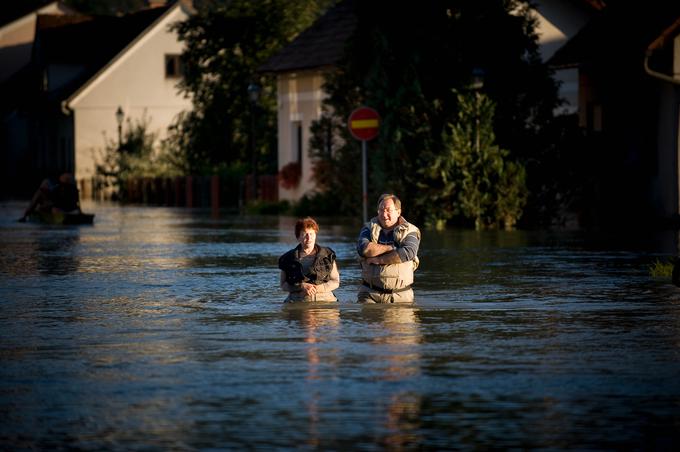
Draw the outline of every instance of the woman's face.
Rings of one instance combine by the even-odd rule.
[[[314,247],[316,239],[316,234],[315,229],[309,228],[300,232],[298,239],[300,243],[304,249],[310,249]]]

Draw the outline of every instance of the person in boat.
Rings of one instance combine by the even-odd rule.
[[[379,197],[377,215],[368,222],[364,224],[360,232],[357,244],[357,250],[360,260],[362,283],[359,287],[357,302],[362,303],[410,303],[414,301],[412,286],[414,279],[414,271],[418,268],[419,260],[417,255],[420,243],[421,235],[418,228],[404,219],[399,198],[393,194],[384,194]]]
[[[62,173],[59,178],[59,183],[56,188],[54,199],[55,204],[53,208],[53,211],[69,214],[82,214],[79,199],[79,191],[76,184],[75,179],[71,173]]]
[[[319,227],[316,221],[309,217],[298,219],[295,225],[295,236],[299,243],[297,247],[285,253],[279,259],[278,264],[280,271],[280,286],[282,290],[288,292],[285,302],[295,302],[299,301],[310,302],[322,302],[338,301],[332,291],[339,287],[340,279],[335,253],[331,248],[319,246],[316,242]]]
[[[42,181],[39,187],[34,194],[29,205],[25,210],[19,221],[25,221],[28,216],[33,213],[55,213],[60,212],[74,214],[80,214],[79,192],[72,174],[70,173],[62,173],[57,177],[49,176]]]

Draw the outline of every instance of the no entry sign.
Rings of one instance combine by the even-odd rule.
[[[368,107],[363,106],[354,110],[350,115],[348,123],[348,126],[351,133],[357,140],[366,141],[374,139],[378,134],[380,118],[377,112],[373,109]]]

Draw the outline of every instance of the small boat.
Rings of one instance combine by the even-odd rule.
[[[34,212],[28,216],[29,221],[38,223],[60,225],[74,225],[93,224],[94,214],[80,213],[45,212]]]

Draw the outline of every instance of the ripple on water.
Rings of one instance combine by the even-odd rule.
[[[277,257],[295,245],[292,218],[211,216],[209,211],[194,209],[124,207],[92,204],[97,216],[93,227],[49,228],[7,220],[20,214],[21,205],[0,205],[0,414],[0,444],[13,449],[231,449],[276,448],[329,449],[572,448],[578,449],[661,448],[678,440],[680,389],[680,292],[666,281],[650,279],[646,266],[665,251],[597,240],[580,233],[423,231],[414,306],[361,306],[354,303],[361,276],[355,258],[356,225],[338,225],[324,219],[319,240],[337,252],[342,284],[336,292],[340,302],[326,305],[282,305],[284,294],[278,288]]]

